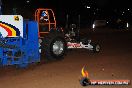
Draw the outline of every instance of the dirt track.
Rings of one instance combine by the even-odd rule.
[[[132,65],[132,32],[119,32],[121,33],[116,32],[112,33],[113,32],[110,32],[105,34],[99,33],[97,33],[96,36],[94,34],[94,38],[101,41],[99,41],[102,47],[101,52],[99,53],[93,53],[83,49],[79,50],[75,50],[69,51],[67,55],[63,60],[46,63],[34,64],[30,66],[26,69],[17,69],[14,67],[8,67],[0,68],[0,88],[83,88],[79,83],[79,79],[81,76],[81,69],[85,64],[87,71],[88,69],[90,79],[127,79],[132,80],[132,69],[131,71]],[[95,86],[85,87],[88,88],[132,88],[132,85],[126,85],[122,86],[120,85],[116,86],[112,85],[114,86]]]

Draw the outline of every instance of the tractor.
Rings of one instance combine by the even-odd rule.
[[[63,58],[64,55],[66,51],[67,46],[66,43],[62,30],[56,28],[56,22],[54,14],[55,13],[51,10],[53,9],[46,9],[40,8],[35,11],[35,20],[31,21],[32,20],[26,20],[20,15],[0,15],[0,64],[1,66],[10,65],[16,65],[16,66],[21,68],[26,67],[31,63],[38,62],[40,62],[40,58],[43,58],[42,54],[43,55],[47,57],[45,58],[52,59],[58,59]]]
[[[80,24],[78,28],[76,24],[71,24],[69,28],[65,29],[63,27],[63,31],[60,27],[59,30],[56,26],[56,22],[54,13],[52,9],[45,9],[41,8],[41,9],[36,10],[35,15],[35,20],[38,22],[39,26],[39,37],[41,37],[43,38],[39,40],[42,42],[40,42],[43,47],[43,48],[41,49],[45,51],[41,53],[43,54],[44,52],[46,57],[51,57],[51,59],[54,55],[54,58],[62,58],[63,55],[64,57],[64,52],[68,49],[73,49],[82,48],[90,50],[96,53],[100,52],[100,46],[99,44],[94,42],[90,39],[85,37],[83,38],[81,37],[79,31],[80,33],[79,29],[80,31]],[[56,37],[56,34],[60,36],[62,39],[63,37],[63,42],[55,42],[55,44],[52,50],[48,49],[44,46],[49,45],[50,45],[50,43],[45,45],[46,41],[48,41],[52,38]],[[50,35],[50,39],[47,39],[47,36],[49,37]],[[61,49],[65,50],[61,53]],[[79,25],[80,23],[80,18],[79,20]],[[59,45],[63,45],[63,49],[62,46]],[[56,51],[56,47],[58,47],[57,49]],[[48,35],[46,35],[47,33]],[[44,45],[43,43],[44,41]],[[65,32],[66,31],[68,32]],[[49,53],[46,53],[47,52]]]

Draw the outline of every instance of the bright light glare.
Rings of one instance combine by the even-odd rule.
[[[29,3],[31,1],[28,0],[25,2]]]
[[[92,26],[93,30],[95,28],[95,24],[93,24]]]
[[[91,7],[89,6],[85,7],[88,9]]]
[[[129,27],[129,24],[127,22],[127,27]]]

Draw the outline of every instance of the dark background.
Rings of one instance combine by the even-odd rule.
[[[114,0],[73,0],[75,1],[71,0],[3,0],[3,6],[2,4],[3,10],[3,14],[12,14],[12,10],[13,8],[17,8],[17,13],[22,15],[25,19],[33,19],[34,17],[34,13],[37,8],[50,8],[54,10],[56,17],[58,26],[65,26],[66,22],[66,15],[70,16],[69,17],[69,22],[72,23],[78,23],[79,18],[78,16],[80,15],[81,26],[90,26],[93,22],[93,20],[97,19],[101,19],[105,20],[112,21],[112,23],[118,19],[120,19],[119,18],[130,22],[131,24],[132,16],[132,9],[131,2],[127,0],[118,0],[120,1]],[[86,8],[89,7],[91,8]],[[129,8],[129,12],[128,10]],[[122,14],[123,12],[123,16]]]

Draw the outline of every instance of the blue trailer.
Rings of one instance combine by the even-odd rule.
[[[39,48],[38,35],[38,25],[36,21],[23,21],[23,20],[22,16],[18,15],[18,16],[11,15],[7,16],[8,15],[4,15],[0,17],[3,18],[0,22],[0,40],[0,63],[2,66],[5,65],[13,65],[15,64],[21,67],[24,67],[28,65],[28,63],[37,62],[41,61],[40,60]],[[23,27],[23,29],[19,29],[15,26],[20,25],[20,27]],[[6,31],[7,33],[7,35],[4,37],[2,36],[4,35],[6,34],[4,31]],[[9,21],[7,19],[5,20],[6,17],[8,17]],[[17,19],[14,17],[18,17],[18,20],[14,20]],[[10,23],[11,19],[13,20],[12,23]],[[3,32],[5,33],[2,35]],[[15,34],[12,33],[15,32]],[[18,21],[20,20],[21,22]],[[15,19],[12,19],[13,18]],[[21,34],[22,33],[24,34]]]
[[[39,25],[37,21],[35,21],[23,20],[23,17],[20,15],[0,15],[0,64],[1,66],[10,65],[16,65],[20,67],[26,67],[29,65],[27,64],[39,62],[42,54],[46,55],[47,58],[59,58],[63,56],[65,52],[66,48],[66,43],[64,39],[61,34],[61,32],[57,32],[57,30],[54,31],[52,30],[51,29],[48,35],[44,37],[40,37],[39,34]]]

